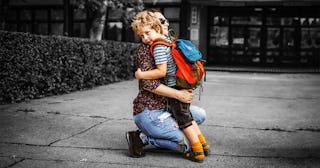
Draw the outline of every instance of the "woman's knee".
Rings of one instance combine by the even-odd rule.
[[[197,106],[191,105],[190,107],[190,111],[192,114],[193,118],[198,125],[199,125],[205,121],[206,117],[206,111],[202,108]]]

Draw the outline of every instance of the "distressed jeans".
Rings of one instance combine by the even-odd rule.
[[[134,121],[137,126],[142,132],[142,140],[145,144],[149,144],[159,148],[164,148],[184,153],[190,150],[190,144],[183,132],[178,126],[174,118],[173,118],[172,114],[163,109],[159,110],[150,110],[146,107],[142,112],[134,116]],[[196,123],[199,125],[205,120],[206,116],[205,110],[199,107],[191,105],[190,107],[190,111]]]

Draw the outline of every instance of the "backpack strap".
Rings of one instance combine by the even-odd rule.
[[[153,50],[156,45],[164,45],[170,47],[175,45],[161,38],[158,39],[156,39],[150,46],[150,52],[153,57],[154,55],[154,54]]]

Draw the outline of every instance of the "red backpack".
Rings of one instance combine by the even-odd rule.
[[[170,43],[166,41],[163,39],[159,39],[154,42],[150,47],[150,52],[154,57],[153,49],[155,45],[164,45],[170,47],[171,47],[171,53],[176,64],[177,68],[176,74],[175,76],[176,82],[176,86],[177,86],[184,89],[194,89],[198,86],[201,85],[201,80],[204,74],[204,67],[201,61],[200,60],[196,60],[192,63],[188,62],[185,57],[182,53],[177,47],[177,46],[176,42]]]

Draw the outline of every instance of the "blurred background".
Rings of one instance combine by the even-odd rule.
[[[128,42],[139,42],[130,27],[130,21],[136,12],[148,8],[157,8],[167,17],[172,27],[180,38],[189,39],[199,47],[205,58],[208,66],[231,66],[235,67],[248,66],[252,67],[301,68],[311,68],[320,69],[320,1],[316,0],[194,0],[95,0],[1,0],[1,30],[27,32],[34,34],[47,35],[56,35],[85,38],[94,38],[90,32],[92,28],[94,19],[97,15],[98,10],[105,17],[99,22],[103,26],[100,39]]]

